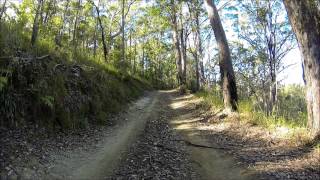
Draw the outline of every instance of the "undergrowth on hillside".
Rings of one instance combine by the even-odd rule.
[[[67,129],[84,128],[91,124],[105,124],[109,115],[117,112],[121,110],[123,106],[143,93],[144,90],[151,88],[151,85],[145,80],[137,76],[131,75],[125,72],[121,72],[111,65],[80,52],[73,55],[69,50],[53,46],[41,39],[35,48],[27,49],[22,43],[18,51],[13,51],[9,48],[0,59],[0,116],[2,117],[0,121],[0,126],[15,127],[30,123],[48,127],[51,129]]]
[[[286,93],[280,93],[279,104],[281,111],[275,112],[271,115],[268,115],[264,112],[256,108],[256,104],[253,100],[247,99],[243,99],[239,100],[238,104],[240,119],[240,121],[245,121],[255,125],[261,126],[266,128],[270,130],[285,131],[284,133],[288,136],[299,136],[303,134],[307,135],[308,133],[306,128],[307,124],[307,117],[305,107],[304,109],[305,104],[297,104],[296,101],[301,101],[295,96],[296,100],[292,99],[294,94],[298,94],[301,92],[294,92],[298,90],[292,87],[291,91],[286,91]],[[196,96],[202,98],[203,100],[202,104],[207,107],[211,108],[215,111],[223,109],[223,102],[218,92],[212,91],[204,91],[196,93]],[[308,137],[297,137],[302,138],[308,139]],[[290,96],[290,98],[287,97]]]

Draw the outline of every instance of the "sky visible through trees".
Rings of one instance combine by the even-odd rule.
[[[283,63],[284,61],[284,66],[291,65],[279,74],[279,78],[283,84],[304,84],[303,79],[301,75],[302,73],[301,58],[301,54],[297,46],[296,48],[292,49],[284,58]],[[232,27],[232,25],[234,22],[232,19],[228,18],[222,18],[223,24],[226,30],[226,34],[228,39],[233,40],[237,40],[236,33]],[[224,5],[228,2],[228,5],[236,5],[236,1],[225,0],[221,0],[218,5]],[[213,49],[215,48],[215,42],[213,41],[208,41],[208,52]],[[7,14],[12,17],[17,16],[15,12],[12,8],[8,8],[7,10]],[[148,6],[154,2],[151,0],[147,0],[149,1],[142,1],[139,6]],[[21,4],[23,0],[8,0],[12,3],[17,5]],[[228,11],[224,9],[222,9],[218,12],[223,16],[228,13]],[[208,56],[208,53],[206,53],[205,52],[203,60],[206,64]],[[286,12],[282,10],[281,17],[281,18],[285,18],[283,17],[286,16]],[[95,0],[93,2],[97,5],[99,0]],[[109,2],[114,2],[115,4],[118,0],[112,0]],[[203,23],[203,26],[207,26],[207,21]],[[190,38],[190,41],[192,41],[192,38]],[[102,15],[106,15],[104,14],[102,13]]]

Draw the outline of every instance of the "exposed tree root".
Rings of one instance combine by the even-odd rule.
[[[206,148],[216,149],[227,150],[231,150],[230,148],[222,147],[217,147],[204,145],[200,144],[196,144],[186,140],[177,139],[179,140],[172,140],[175,141],[179,141],[183,142],[187,145],[195,147]]]

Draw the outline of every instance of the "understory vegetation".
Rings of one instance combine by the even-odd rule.
[[[297,85],[290,85],[281,89],[276,106],[276,110],[270,115],[266,114],[261,107],[263,105],[253,98],[242,98],[238,101],[240,120],[246,121],[254,125],[259,125],[271,130],[274,130],[278,128],[287,128],[291,130],[300,130],[308,136],[307,123],[307,116],[306,105],[304,95],[304,87]],[[208,108],[212,108],[211,110],[217,113],[218,112],[222,111],[223,107],[224,107],[223,102],[221,99],[220,91],[214,90],[196,92],[196,96],[203,99],[203,105]]]
[[[107,119],[110,115],[120,111],[127,103],[140,96],[144,91],[152,88],[149,83],[138,76],[131,75],[125,72],[120,72],[117,68],[93,58],[86,53],[79,51],[75,54],[66,47],[57,47],[52,42],[45,38],[38,41],[35,47],[30,48],[28,34],[17,27],[20,24],[10,24],[1,24],[0,40],[1,44],[0,71],[0,117],[1,115],[0,125],[7,127],[17,127],[29,124],[35,124],[53,129],[69,129],[84,128],[91,124],[103,124],[107,123]]]

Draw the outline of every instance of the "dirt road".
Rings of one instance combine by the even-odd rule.
[[[212,146],[205,137],[200,137],[196,128],[192,123],[199,120],[192,106],[188,101],[191,96],[179,96],[176,91],[161,91],[159,97],[159,103],[157,111],[158,116],[150,117],[146,123],[146,127],[143,134],[140,135],[139,140],[135,143],[127,154],[125,159],[122,160],[120,166],[113,172],[115,173],[107,178],[112,179],[167,179],[206,179],[210,180],[219,179],[253,179],[252,173],[246,169],[238,165],[231,156],[224,153],[222,150],[209,147]]]
[[[46,138],[42,139],[29,138],[36,141],[32,144],[23,139],[24,135],[19,135],[17,139],[28,147],[26,157],[12,157],[18,163],[7,166],[10,174],[9,179],[65,179],[174,179],[206,179],[210,180],[231,179],[289,179],[293,177],[300,177],[297,179],[317,179],[319,172],[317,168],[319,156],[307,155],[313,148],[294,148],[294,152],[283,148],[278,148],[279,144],[269,143],[254,136],[249,138],[251,125],[244,125],[237,121],[225,122],[221,120],[211,123],[204,121],[203,108],[199,106],[200,100],[191,95],[180,96],[176,91],[160,91],[149,93],[135,102],[130,104],[128,108],[114,118],[116,125],[103,127],[99,130],[94,128],[80,135],[61,138],[52,142]],[[273,148],[286,150],[283,154],[275,154]],[[254,133],[265,133],[254,130]],[[284,157],[286,161],[281,164]],[[247,127],[244,132],[242,127]],[[10,134],[17,134],[15,131]]]
[[[189,121],[193,121],[192,116],[192,112],[186,113],[188,107],[185,103],[186,99],[177,96],[176,91],[160,91],[151,93],[131,104],[129,109],[120,117],[124,119],[123,123],[113,127],[105,133],[101,139],[97,142],[93,148],[82,150],[76,149],[51,155],[53,160],[49,169],[43,178],[52,179],[140,179],[144,178],[157,179],[249,179],[242,173],[246,170],[235,165],[236,163],[230,157],[225,155],[219,150],[193,146],[189,146],[186,142],[203,145],[208,143],[196,135],[191,130],[187,132],[180,128],[186,125]]]

